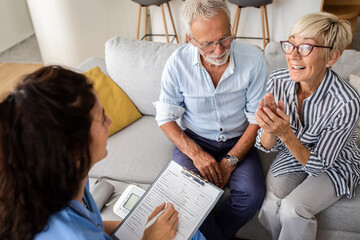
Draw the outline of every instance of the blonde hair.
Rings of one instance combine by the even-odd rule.
[[[225,13],[229,20],[229,24],[231,20],[230,17],[230,11],[227,5],[224,0],[187,0],[183,3],[182,10],[182,19],[185,25],[185,28],[186,34],[190,35],[191,31],[190,26],[193,21],[199,18],[201,18],[209,20],[221,13]]]
[[[322,12],[308,14],[302,17],[295,22],[290,32],[289,38],[295,35],[299,35],[300,37],[313,39],[316,41],[324,41],[324,46],[329,46],[340,51],[340,55],[346,47],[351,43],[352,37],[351,24],[345,20],[341,20],[336,16],[330,13]],[[325,49],[325,55],[326,59],[327,59],[331,50],[329,49]]]

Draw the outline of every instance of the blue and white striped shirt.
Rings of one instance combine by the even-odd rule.
[[[219,83],[215,89],[210,75],[202,65],[198,49],[190,44],[179,47],[168,60],[163,72],[161,86],[161,90],[159,101],[155,102],[156,112],[156,119],[159,126],[167,122],[176,120],[181,118],[181,127],[190,129],[197,134],[205,138],[218,141],[223,141],[240,136],[244,133],[249,124],[257,124],[255,120],[255,113],[258,107],[259,100],[264,96],[266,88],[267,70],[267,65],[263,52],[256,47],[236,41],[233,41],[231,45],[231,52],[229,65],[223,74]]]
[[[298,108],[298,104],[297,93],[299,84],[290,79],[289,71],[287,68],[277,70],[273,72],[269,79],[267,91],[273,93],[276,102],[283,99],[286,113],[290,118],[290,124],[293,131],[302,144],[310,150],[310,157],[305,167],[297,161],[282,141],[278,139],[275,145],[272,149],[268,150],[262,147],[260,141],[263,130],[259,129],[255,146],[261,150],[268,152],[278,152],[271,166],[272,173],[276,176],[289,173],[300,172],[305,172],[312,176],[316,176],[324,172],[328,175],[334,185],[336,196],[338,196],[346,194],[348,198],[354,197],[354,191],[357,185],[360,181],[360,150],[356,142],[358,134],[355,130],[359,116],[360,110],[360,96],[357,92],[354,87],[331,70],[327,70],[326,74],[323,81],[312,95],[303,101],[302,111],[303,123],[301,123]]]

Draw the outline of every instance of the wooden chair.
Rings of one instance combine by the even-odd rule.
[[[146,8],[145,9],[145,33],[141,40],[147,40],[147,37],[152,36],[166,36],[166,39],[168,43],[169,41],[169,36],[173,36],[173,38],[171,42],[175,39],[176,39],[177,43],[179,43],[178,38],[171,11],[169,3],[170,0],[131,0],[134,2],[138,3],[139,5],[138,23],[137,28],[137,34],[136,39],[139,39],[140,24],[142,7]],[[161,8],[164,24],[165,30],[165,34],[148,34],[147,31],[147,12],[148,6],[152,6],[153,5],[160,6]],[[166,21],[164,10],[164,5],[166,2],[168,9],[172,25],[174,32],[174,34],[168,34],[167,26]]]
[[[233,22],[232,30],[232,34],[233,34],[235,38],[252,39],[262,39],[263,41],[263,48],[265,49],[266,44],[270,41],[269,27],[268,22],[267,14],[266,5],[270,4],[274,1],[272,0],[227,0],[231,3],[237,5],[237,7]],[[260,8],[261,21],[262,27],[262,38],[256,37],[238,37],[237,35],[237,31],[239,23],[241,8],[245,8],[246,7],[253,7]],[[267,36],[266,38],[265,36],[264,19],[265,20]]]

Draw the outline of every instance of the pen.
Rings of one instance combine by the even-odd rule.
[[[154,217],[149,221],[146,223],[145,228],[146,229],[150,227],[159,217],[163,214],[167,207],[167,203],[165,203],[165,206],[163,210],[162,210]]]

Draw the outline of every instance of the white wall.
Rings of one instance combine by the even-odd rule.
[[[33,34],[34,32],[27,6],[26,0],[0,0],[0,52],[1,52],[20,42]]]
[[[87,58],[92,56],[104,58],[104,45],[107,40],[114,36],[119,36],[127,38],[136,38],[136,27],[138,8],[137,4],[129,0],[27,0],[38,41],[43,61],[45,65],[56,64],[72,67],[76,67]]]
[[[306,14],[320,11],[322,0],[274,0],[273,3],[267,6],[267,10],[269,23],[270,37],[272,41],[286,40],[292,25],[297,19]],[[243,8],[241,12],[237,36],[256,37],[262,37],[260,14],[260,10],[256,8]],[[185,33],[183,24],[181,20],[180,11],[183,0],[172,0],[170,4],[177,31],[181,39],[181,43],[184,43]],[[150,9],[152,27],[153,33],[164,33],[164,26],[160,8],[153,5]],[[165,6],[165,14],[167,18],[168,29],[169,33],[173,33],[173,32],[167,8]],[[231,11],[231,23],[232,23],[236,8],[236,5],[228,3]],[[262,40],[245,40],[258,45],[262,47]],[[153,40],[160,41],[166,41],[166,37],[157,37]]]
[[[92,56],[104,58],[104,45],[107,40],[114,36],[118,36],[135,39],[139,5],[129,0],[27,0],[32,19],[44,64],[58,64],[71,67],[76,67],[87,58]],[[311,12],[316,12],[320,10],[321,0],[274,0],[273,4],[268,5],[268,16],[270,27],[270,32],[271,40],[276,41],[287,39],[288,34],[292,25],[295,20],[304,15]],[[242,10],[239,26],[238,35],[245,36],[261,36],[261,30],[260,13],[258,9],[252,8],[246,8]],[[183,0],[172,0],[170,4],[176,28],[182,44],[184,41],[184,28],[180,16],[180,10]],[[164,27],[160,7],[153,6],[149,9],[151,17],[151,26],[154,33],[164,33]],[[165,7],[169,33],[173,32],[166,5]],[[235,10],[235,5],[229,4],[233,18]],[[165,41],[164,37],[153,38],[156,41]],[[252,40],[254,44],[262,45],[262,41]],[[144,25],[141,29],[141,37],[143,33]],[[5,0],[8,1],[21,1],[19,0]]]

